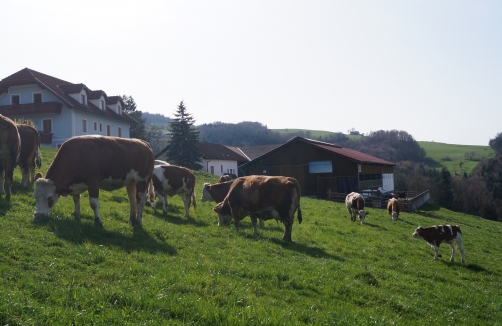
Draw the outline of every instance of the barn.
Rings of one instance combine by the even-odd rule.
[[[294,137],[285,143],[262,155],[238,167],[240,174],[249,175],[291,176],[298,180],[302,188],[302,196],[326,197],[328,189],[335,192],[349,193],[353,191],[376,190],[390,191],[394,190],[394,163],[369,155],[350,149],[319,141],[298,137]]]

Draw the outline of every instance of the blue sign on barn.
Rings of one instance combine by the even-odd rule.
[[[310,162],[309,163],[309,173],[313,174],[316,173],[332,173],[332,161],[312,161]]]

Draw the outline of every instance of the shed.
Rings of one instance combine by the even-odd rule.
[[[345,193],[356,191],[383,189],[385,192],[394,190],[394,163],[366,154],[347,148],[319,141],[298,137],[294,137],[285,143],[266,153],[246,163],[239,166],[239,171],[245,175],[291,176],[298,180],[301,186],[302,196],[316,196],[320,198],[325,198],[328,190]]]

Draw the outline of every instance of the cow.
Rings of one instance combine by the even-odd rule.
[[[152,206],[155,210],[155,195],[157,195],[162,205],[162,209],[165,215],[167,212],[167,197],[179,194],[184,203],[185,211],[185,217],[189,217],[189,209],[192,199],[194,208],[196,210],[195,187],[195,176],[192,171],[184,167],[172,165],[155,165],[152,178],[152,181],[149,188],[149,199]]]
[[[400,211],[401,211],[401,205],[398,199],[394,198],[390,198],[387,204],[387,210],[392,219],[392,220],[396,221],[398,219]]]
[[[157,158],[154,162],[154,165],[171,165],[167,162],[162,160],[157,160]]]
[[[99,190],[112,191],[121,188],[126,187],[130,204],[130,212],[129,223],[134,226],[142,226],[142,216],[148,188],[152,176],[154,164],[154,154],[148,143],[137,139],[130,139],[107,136],[77,136],[69,139],[62,144],[47,171],[46,178],[39,178],[35,183],[34,196],[36,200],[36,211],[34,215],[35,220],[47,215],[57,202],[60,196],[72,195],[74,202],[74,215],[76,219],[80,219],[80,194],[87,190],[89,194],[89,201],[94,214],[94,225],[102,227],[103,223],[99,211]]]
[[[346,196],[346,200],[345,201],[347,210],[348,210],[351,220],[351,221],[355,222],[356,220],[356,216],[360,216],[359,217],[361,224],[365,224],[365,216],[369,213],[364,211],[365,203],[364,197],[360,194],[355,192],[352,192]]]
[[[11,187],[13,180],[14,169],[21,149],[21,142],[19,133],[15,123],[10,119],[0,114],[0,194],[6,194],[5,198],[10,201],[11,195]]]
[[[411,235],[415,238],[425,240],[431,247],[435,253],[434,260],[441,256],[438,251],[439,251],[439,247],[442,242],[448,243],[452,248],[452,252],[451,256],[450,261],[454,260],[455,251],[455,246],[454,241],[458,244],[462,258],[462,263],[465,263],[464,254],[464,250],[461,232],[460,227],[456,225],[438,225],[440,226],[424,227],[426,228],[420,226],[416,228],[415,232]]]
[[[229,175],[222,175],[221,177],[220,175],[219,182],[220,183],[228,181],[232,181],[232,177]]]
[[[218,225],[222,226],[230,222],[233,218],[236,231],[239,231],[239,222],[249,214],[255,234],[257,234],[257,218],[267,220],[272,218],[282,222],[285,228],[282,240],[291,242],[291,236],[294,217],[295,212],[298,210],[297,217],[300,224],[302,221],[302,215],[300,205],[300,199],[301,191],[300,186],[297,180],[291,177],[273,176],[248,176],[238,178],[234,181],[226,197],[213,210],[217,213],[219,220]]]
[[[42,163],[41,159],[40,148],[40,136],[38,132],[34,127],[26,125],[18,124],[17,126],[21,141],[21,149],[19,157],[17,163],[20,167],[22,174],[21,188],[26,188],[29,182],[34,182],[35,170],[35,166],[40,168]]]
[[[214,184],[204,183],[202,191],[202,195],[201,202],[209,201],[213,201],[219,203],[223,201],[227,194],[233,182],[233,181],[222,182]],[[260,227],[264,227],[264,220],[260,218],[260,222],[259,223]]]

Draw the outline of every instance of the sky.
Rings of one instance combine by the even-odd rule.
[[[468,145],[485,145],[502,130],[502,1],[418,1],[254,0],[199,0],[115,1],[19,0],[0,2],[0,29],[2,33],[0,52],[0,80],[26,67],[74,83],[82,83],[92,90],[103,90],[108,96],[129,95],[135,99],[139,110],[172,117],[181,101],[196,120],[196,125],[215,122],[234,123],[256,120],[271,129],[294,128],[348,133],[353,128],[362,133],[380,130],[404,130],[417,140]]]

